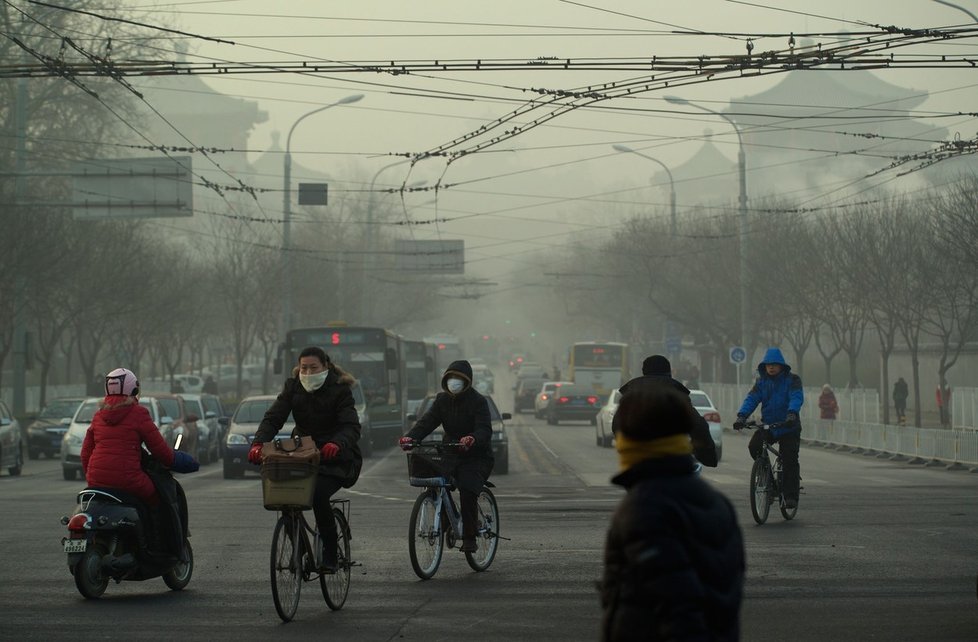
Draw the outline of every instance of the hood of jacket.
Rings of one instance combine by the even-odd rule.
[[[775,347],[767,349],[762,360],[758,365],[757,370],[761,376],[766,376],[765,366],[768,364],[776,364],[781,365],[784,373],[790,373],[791,369],[790,365],[787,364],[780,349]]]
[[[467,383],[463,391],[472,386],[473,374],[471,366],[467,360],[458,360],[451,363],[446,370],[441,380],[441,386],[443,390],[447,391],[447,380],[451,377],[458,377],[462,379]]]
[[[137,398],[125,395],[109,395],[104,398],[101,406],[99,410],[100,415],[107,425],[117,425],[127,416],[134,406],[138,404]]]

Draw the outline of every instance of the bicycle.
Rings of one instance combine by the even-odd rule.
[[[790,520],[794,518],[798,509],[797,502],[793,508],[786,508],[783,492],[783,466],[779,450],[766,439],[763,440],[764,450],[754,461],[751,472],[750,485],[750,504],[753,517],[756,523],[760,525],[765,523],[768,517],[771,505],[778,499],[780,512],[785,520]],[[768,431],[782,426],[782,423],[768,424],[762,424],[755,421],[750,421],[745,424],[745,428],[755,428]],[[774,454],[774,461],[773,466],[769,456]]]
[[[312,581],[318,577],[325,602],[331,610],[340,610],[345,603],[350,585],[351,569],[355,564],[351,559],[349,513],[349,499],[331,500],[331,505],[337,532],[337,552],[338,564],[334,573],[322,569],[322,544],[318,527],[310,527],[304,516],[305,506],[286,507],[281,510],[274,531],[271,548],[270,569],[273,600],[279,616],[285,622],[291,621],[297,610],[302,583]],[[312,544],[308,539],[312,534]]]
[[[410,519],[408,536],[409,552],[413,570],[420,579],[432,579],[440,566],[446,542],[449,548],[454,548],[462,539],[462,518],[452,493],[455,489],[455,481],[446,471],[446,456],[459,452],[461,444],[446,442],[433,444],[414,442],[407,454],[410,485],[424,488],[415,500]],[[497,502],[491,490],[495,486],[487,480],[478,497],[477,552],[465,552],[466,561],[475,572],[482,572],[489,568],[497,552],[499,536],[499,515]]]

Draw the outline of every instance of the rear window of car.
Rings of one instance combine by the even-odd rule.
[[[690,399],[693,406],[698,408],[703,407],[713,407],[712,403],[708,396],[704,393],[691,392],[690,395]]]
[[[526,392],[537,392],[542,389],[543,383],[541,380],[524,380],[520,382],[520,387],[521,391]]]
[[[593,389],[584,386],[564,385],[558,389],[558,394],[562,396],[589,396],[595,394]]]
[[[178,420],[182,418],[179,410],[180,406],[177,400],[170,398],[159,399],[160,406],[161,406],[165,415],[174,420]]]
[[[260,423],[265,413],[272,404],[274,400],[264,400],[262,401],[255,401],[242,403],[237,409],[232,420],[236,423]]]
[[[78,423],[91,423],[95,413],[98,409],[101,402],[99,401],[90,401],[84,403],[78,410],[77,414],[74,421]]]
[[[49,419],[58,419],[66,417],[71,417],[78,408],[81,402],[76,400],[54,400],[45,407],[38,417]]]

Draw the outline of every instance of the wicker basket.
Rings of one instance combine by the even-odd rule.
[[[407,452],[409,481],[412,486],[434,486],[445,485],[447,478],[446,468],[449,463],[441,453],[434,451],[425,452]]]
[[[316,484],[318,464],[310,461],[272,461],[266,460],[262,465],[261,470],[263,499],[264,507],[268,510],[301,509],[305,510],[312,507]]]

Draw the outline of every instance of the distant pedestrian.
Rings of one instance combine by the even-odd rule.
[[[833,390],[829,384],[823,385],[821,394],[818,400],[818,404],[820,411],[820,418],[824,420],[835,421],[839,412],[839,406]]]
[[[216,395],[218,394],[218,387],[216,382],[212,376],[208,374],[202,387],[202,392],[204,393]]]
[[[951,421],[950,401],[951,399],[951,390],[949,386],[945,386],[943,389],[939,386],[936,390],[936,400],[942,427],[950,427]]]
[[[621,472],[611,480],[628,491],[615,511],[606,537],[603,576],[599,586],[603,613],[600,638],[605,642],[675,640],[738,640],[740,632],[739,611],[742,597],[745,569],[745,555],[742,535],[732,503],[696,472],[690,435],[697,418],[684,392],[650,378],[634,379],[622,395],[616,416],[620,421],[616,442]]]
[[[903,426],[906,422],[906,406],[908,395],[908,384],[901,376],[894,385],[892,395],[897,417],[897,422]]]

